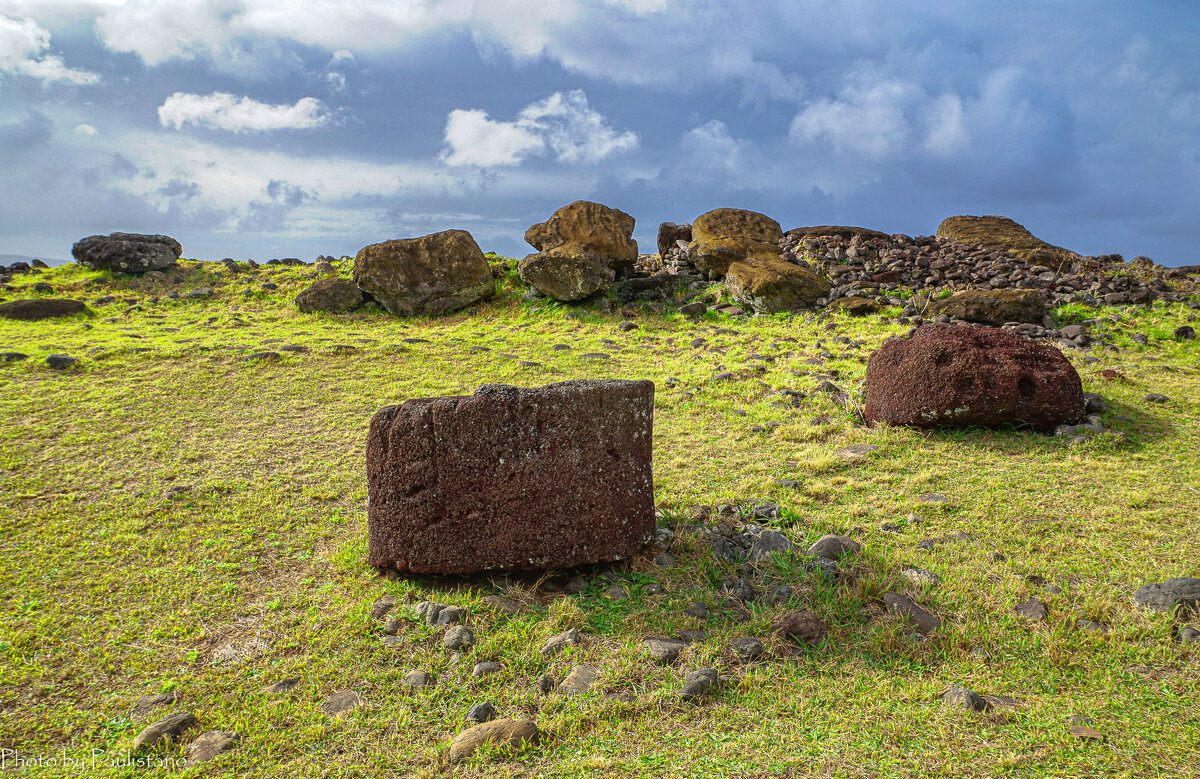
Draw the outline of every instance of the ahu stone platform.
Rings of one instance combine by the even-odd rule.
[[[423,573],[469,573],[487,570],[559,568],[622,558],[636,553],[655,531],[651,473],[653,382],[621,380],[575,380],[529,389],[505,385],[484,385],[473,396],[415,399],[381,409],[372,419],[367,443],[369,563],[376,567]]]

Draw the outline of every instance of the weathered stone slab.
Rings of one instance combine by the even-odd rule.
[[[652,381],[578,380],[529,389],[503,385],[484,385],[473,396],[416,399],[380,410],[372,419],[367,444],[369,563],[374,566],[417,572],[462,573],[493,569],[531,569],[571,566],[626,557],[638,551],[654,532],[651,466],[653,387]]]

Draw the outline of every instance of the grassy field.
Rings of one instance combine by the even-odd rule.
[[[1200,343],[1170,337],[1193,311],[1181,305],[1061,311],[1065,319],[1099,318],[1120,351],[1071,351],[1085,388],[1111,401],[1105,422],[1128,434],[1080,444],[1015,430],[934,432],[866,428],[816,388],[824,374],[857,393],[870,350],[907,327],[873,318],[778,316],[736,321],[714,313],[694,322],[675,314],[621,315],[524,300],[510,273],[491,303],[446,317],[403,321],[374,310],[345,316],[300,315],[290,303],[313,269],[274,267],[228,276],[220,265],[184,262],[182,284],[108,276],[71,266],[15,278],[19,297],[40,280],[68,298],[117,297],[93,316],[35,323],[0,320],[0,349],[31,355],[0,367],[0,742],[16,775],[64,776],[63,757],[87,761],[79,776],[453,776],[1200,777],[1200,645],[1177,638],[1185,618],[1136,610],[1129,595],[1146,582],[1200,574]],[[382,577],[366,565],[364,441],[372,412],[411,397],[470,393],[484,382],[535,385],[582,377],[648,378],[655,382],[655,500],[682,564],[659,570],[648,556],[583,573],[590,584],[579,596],[554,591],[575,572],[510,581]],[[798,593],[791,604],[755,605],[743,623],[718,610],[715,584],[737,570],[714,559],[694,527],[697,506],[721,506],[741,517],[762,501],[783,506],[778,524],[804,549],[822,533],[852,533],[863,546],[834,585],[806,571],[801,555],[773,562],[761,586],[789,583]],[[124,765],[132,740],[145,724],[172,710],[195,713],[202,728],[239,732],[239,746],[209,762],[178,768]],[[411,616],[398,643],[385,645],[371,605],[388,595],[467,606],[479,643],[457,664],[440,645],[441,632]],[[455,767],[444,756],[469,707],[482,701],[537,722],[542,742],[514,752],[486,749]],[[798,607],[814,610],[830,629],[822,646],[793,655],[770,634],[773,617]],[[947,623],[925,640],[881,608],[880,596],[904,591]],[[602,666],[600,682],[584,696],[540,695],[532,685],[546,673],[560,680],[579,662]],[[640,640],[688,629],[709,631],[670,668],[650,662]],[[718,668],[726,685],[697,704],[678,699],[686,669]],[[938,697],[951,686],[1016,700],[984,713],[950,709]],[[778,655],[743,666],[727,650],[736,636],[762,637]],[[324,716],[317,705],[339,690],[358,690],[368,703],[341,720]],[[537,653],[545,638],[574,625],[585,642],[550,660]],[[914,565],[938,574],[940,585],[915,591],[899,573]],[[1035,594],[1050,608],[1046,622],[1032,623],[1012,609]],[[140,696],[171,692],[172,707],[135,714]],[[413,668],[430,672],[437,685],[410,691],[400,680]],[[78,367],[60,373],[44,365],[50,352],[80,357]],[[1071,715],[1087,716],[1102,739],[1071,736]],[[268,696],[260,688],[295,675],[303,679],[288,695]],[[522,605],[515,615],[490,610],[486,599],[501,593]],[[285,344],[308,346],[275,361],[246,357]],[[505,670],[478,681],[470,672],[480,660],[498,660]],[[609,570],[631,591],[627,600],[605,597]],[[880,449],[851,461],[838,450],[862,442]],[[167,298],[202,285],[216,290],[209,299]],[[703,622],[684,613],[694,600],[715,607]],[[151,752],[153,759],[182,757],[187,742]],[[783,407],[780,388],[805,393],[797,408]],[[1076,629],[1077,618],[1100,622],[1106,634]],[[1143,401],[1149,391],[1168,395],[1165,405]]]

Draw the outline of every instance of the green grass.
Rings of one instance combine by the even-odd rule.
[[[11,298],[46,280],[65,296],[119,298],[88,316],[35,324],[0,320],[0,350],[30,353],[30,360],[0,365],[0,747],[31,757],[86,756],[104,750],[94,776],[144,775],[103,761],[123,756],[144,723],[129,716],[138,696],[172,690],[205,729],[237,730],[243,742],[230,753],[172,775],[363,776],[924,776],[1011,777],[1196,776],[1200,651],[1177,641],[1178,618],[1135,610],[1128,596],[1145,582],[1200,573],[1200,347],[1169,336],[1193,312],[1183,306],[1063,310],[1063,320],[1123,316],[1106,326],[1122,352],[1070,352],[1088,391],[1101,392],[1114,406],[1105,416],[1129,441],[1097,440],[1080,446],[1015,430],[924,431],[863,428],[815,389],[821,378],[793,372],[838,370],[837,384],[858,391],[869,351],[906,326],[837,316],[834,333],[804,315],[733,320],[711,313],[696,323],[675,314],[625,316],[522,299],[518,281],[509,270],[494,301],[449,317],[403,321],[374,310],[343,316],[300,315],[290,303],[312,270],[270,267],[229,277],[221,266],[183,263],[184,283],[104,276],[73,266],[16,278]],[[488,381],[534,386],[584,376],[655,380],[655,491],[664,524],[676,530],[677,569],[657,570],[652,553],[612,568],[632,597],[609,601],[591,569],[584,594],[567,596],[520,577],[508,593],[525,607],[512,617],[489,611],[482,599],[499,591],[489,579],[383,578],[366,566],[364,443],[371,413],[406,398],[469,393]],[[718,602],[713,584],[737,571],[714,561],[690,524],[693,506],[728,503],[739,513],[761,500],[783,504],[782,527],[802,545],[827,532],[856,532],[863,547],[842,585],[825,584],[793,556],[771,564],[764,585],[791,584],[798,594],[791,606],[756,606],[743,624],[719,613],[703,623],[683,614],[691,601]],[[440,647],[440,631],[411,618],[398,645],[384,646],[370,606],[384,594],[467,606],[481,642],[457,665]],[[515,753],[486,749],[456,768],[444,764],[446,746],[470,706],[487,699],[505,716],[533,716],[544,742]],[[737,635],[771,639],[770,620],[788,608],[812,608],[829,625],[829,639],[816,650],[743,668],[726,650]],[[924,642],[879,607],[882,593],[907,588],[899,572],[914,565],[937,573],[942,584],[913,596],[947,623]],[[605,668],[595,693],[575,699],[537,695],[531,685],[545,673],[561,679],[580,661]],[[640,638],[700,627],[710,634],[668,669],[644,658]],[[949,685],[1017,698],[1022,706],[979,714],[949,711],[937,699]],[[677,701],[686,669],[715,666],[729,682],[720,694],[698,705]],[[346,720],[329,720],[316,709],[326,695],[357,689],[369,703]],[[547,637],[574,625],[587,641],[551,660],[537,652]],[[1011,610],[1032,594],[1051,607],[1048,625],[1029,625]],[[1068,734],[1071,714],[1090,715],[1105,741],[1082,741]],[[277,362],[247,361],[244,355],[286,343],[310,346]],[[304,680],[290,695],[268,699],[258,689],[290,675]],[[434,674],[436,686],[411,692],[399,680],[415,667]],[[79,368],[59,373],[43,364],[49,352],[81,357]],[[836,451],[855,442],[881,446],[862,461],[846,462]],[[484,680],[471,679],[472,663],[495,658],[506,669]],[[781,387],[807,394],[797,409],[772,406]],[[167,298],[200,285],[217,289],[209,301]],[[1105,636],[1074,630],[1078,617],[1106,624]],[[1064,590],[1050,595],[1025,580],[1040,575]],[[839,334],[867,343],[857,351],[829,341]],[[1169,395],[1165,406],[1142,402],[1147,391]],[[918,501],[933,491],[951,498],[947,505]],[[802,363],[826,350],[835,356],[819,366]],[[583,352],[608,352],[611,360],[581,360]],[[914,548],[923,539],[940,540],[932,553]],[[179,758],[182,745],[154,753]],[[1125,377],[1106,383],[1105,367]]]

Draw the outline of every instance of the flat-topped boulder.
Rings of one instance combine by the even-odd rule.
[[[1079,255],[1067,249],[1052,245],[1032,235],[1026,228],[1009,218],[1001,216],[975,216],[964,215],[949,217],[943,220],[937,229],[936,236],[941,239],[982,246],[986,249],[1000,251],[1017,258],[1055,269],[1069,266],[1080,259]]]
[[[691,233],[692,239],[688,249],[688,260],[698,270],[711,279],[723,279],[733,262],[748,262],[779,258],[781,253],[779,242],[784,237],[779,223],[761,213],[740,209],[720,208],[701,214],[692,224]]]
[[[1078,420],[1085,411],[1081,380],[1074,368],[1058,349],[997,328],[961,325],[931,324],[920,327],[911,338],[890,340],[870,356],[866,372],[864,417],[870,422],[923,427],[996,426],[1009,423],[1029,425],[1042,432]]]
[[[113,233],[107,236],[88,236],[73,245],[72,254],[77,263],[94,270],[105,270],[114,272],[141,273],[162,269],[176,262],[182,254],[181,244],[169,236],[126,233]]]
[[[32,321],[76,315],[82,313],[91,313],[86,305],[81,301],[69,299],[45,298],[33,298],[16,300],[0,304],[0,318],[16,320]]]
[[[528,389],[504,385],[484,385],[473,396],[414,399],[379,410],[371,421],[367,445],[369,563],[375,567],[427,573],[467,573],[487,570],[562,568],[629,557],[654,535],[655,525],[651,476],[653,385],[651,381],[577,380]]]
[[[1041,291],[1032,289],[1018,289],[990,290],[974,289],[956,293],[947,299],[936,302],[933,306],[934,311],[967,321],[997,326],[1012,322],[1042,324],[1047,312],[1045,298]]]
[[[491,297],[494,293],[495,286],[491,270],[481,250],[469,232],[462,230],[448,230],[416,238],[392,240],[366,246],[357,253],[352,274],[354,283],[393,314],[404,316],[445,313],[457,310]]]
[[[635,218],[624,212],[595,202],[577,201],[557,210],[547,221],[533,225],[526,231],[525,240],[538,251],[518,263],[518,271],[523,281],[545,295],[564,302],[577,301],[606,290],[616,277],[631,268],[637,259],[637,245],[632,236],[635,225]]]

